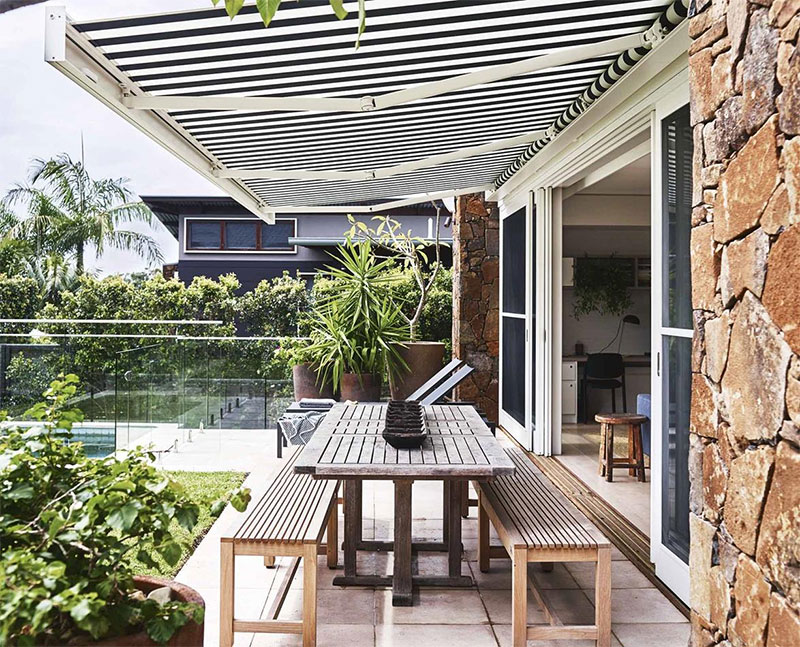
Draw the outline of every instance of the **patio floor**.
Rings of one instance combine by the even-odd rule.
[[[318,566],[318,646],[346,645],[350,647],[439,646],[449,643],[465,647],[511,646],[511,562],[493,559],[491,573],[482,574],[476,564],[477,516],[473,508],[468,519],[463,520],[464,556],[462,571],[473,575],[477,586],[469,589],[423,589],[415,598],[415,607],[393,608],[390,591],[370,588],[342,588],[331,585],[335,572],[326,567],[324,556],[320,556]],[[687,619],[615,548],[612,569],[612,645],[627,647],[686,647],[689,631]],[[228,507],[178,575],[178,580],[200,591],[207,603],[205,645],[214,647],[219,641],[219,537],[235,522],[239,514]],[[588,623],[593,622],[593,568],[590,564],[556,565],[551,573],[535,573],[551,602],[565,622]],[[266,569],[259,557],[238,557],[236,569],[236,616],[250,618],[260,617],[275,593],[290,561],[282,557],[276,569]],[[392,482],[366,482],[364,489],[364,538],[390,538],[392,530]],[[441,534],[441,483],[419,482],[414,484],[414,537],[435,538]],[[300,636],[236,634],[236,647],[256,647],[301,645]],[[359,553],[359,572],[391,573],[391,554]],[[302,567],[297,573],[280,617],[284,619],[299,619],[302,583]],[[422,553],[418,560],[419,571],[446,572],[446,554]],[[274,457],[260,479],[254,473],[247,479],[255,499],[266,486],[269,475],[275,472],[276,462]],[[583,647],[592,641],[529,641],[528,646]],[[529,623],[544,621],[543,613],[530,601]]]

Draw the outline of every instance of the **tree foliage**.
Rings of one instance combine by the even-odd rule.
[[[286,270],[281,276],[261,281],[255,289],[241,296],[238,305],[238,312],[241,322],[251,336],[273,336],[278,337],[299,335],[301,315],[309,308],[309,294],[306,281],[298,276],[293,278]]]

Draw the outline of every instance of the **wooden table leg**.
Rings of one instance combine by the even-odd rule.
[[[636,424],[634,430],[636,465],[637,463],[638,480],[641,482],[646,482],[645,468],[643,454],[643,449],[641,433],[641,424]]]
[[[361,516],[362,509],[361,494],[361,481],[351,479],[344,482],[344,510],[345,518],[344,541],[344,566],[345,576],[351,577],[356,575],[357,547],[361,534],[362,521]]]
[[[445,481],[445,488],[448,494],[449,507],[449,515],[447,520],[448,532],[448,573],[450,577],[457,577],[461,575],[461,562],[462,550],[461,527],[461,501],[462,483],[458,481]]]
[[[636,448],[634,432],[634,425],[628,425],[628,461],[630,465],[634,465],[636,462]],[[636,468],[630,467],[628,471],[629,476],[637,476]]]
[[[606,461],[606,478],[607,482],[613,482],[614,454],[614,424],[607,424],[607,431],[605,439]]]
[[[411,499],[412,481],[408,480],[395,480],[394,545],[393,582],[392,581],[393,597],[392,602],[393,606],[412,606],[412,588],[413,584],[412,575],[412,516]],[[455,508],[451,504],[451,510]]]
[[[598,472],[600,476],[606,476],[606,441],[607,427],[605,423],[600,423],[600,441],[598,461]]]

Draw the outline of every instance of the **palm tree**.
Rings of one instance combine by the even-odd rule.
[[[68,154],[63,153],[50,160],[35,159],[31,166],[29,185],[18,185],[9,191],[6,197],[8,204],[22,203],[27,206],[28,216],[13,229],[13,235],[32,244],[37,255],[49,254],[74,254],[77,275],[83,274],[85,269],[84,259],[87,247],[93,247],[99,257],[107,249],[131,251],[142,257],[150,264],[162,263],[163,258],[158,245],[153,238],[145,234],[119,227],[134,222],[154,224],[153,214],[143,202],[134,200],[126,179],[91,179],[83,162],[73,161]]]
[[[60,294],[65,291],[74,290],[80,282],[80,278],[76,270],[63,256],[56,254],[36,257],[23,261],[23,274],[35,280],[39,288],[39,292],[46,301],[50,303],[58,302]]]

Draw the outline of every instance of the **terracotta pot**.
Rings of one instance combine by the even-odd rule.
[[[134,580],[137,588],[146,594],[155,589],[168,586],[173,590],[172,600],[198,604],[205,608],[204,600],[197,591],[189,587],[168,579],[148,576],[135,576]],[[204,623],[199,624],[190,621],[177,632],[168,643],[168,647],[203,647],[204,641]],[[88,643],[93,647],[150,647],[158,645],[147,636],[146,631],[121,637],[106,639],[98,642]]]
[[[312,369],[310,364],[299,364],[292,367],[294,395],[295,401],[299,401],[304,398],[309,398],[316,399],[333,397],[333,390],[331,384],[323,385],[318,384],[318,380],[316,372]]]
[[[371,374],[362,374],[346,373],[342,375],[341,384],[341,399],[344,401],[349,400],[361,402],[377,402],[380,398],[381,384],[380,379]]]
[[[442,368],[445,350],[445,344],[440,342],[407,342],[404,347],[400,347],[400,354],[408,365],[409,371],[402,371],[401,375],[396,378],[390,378],[390,388],[392,400],[404,400],[438,372]]]

